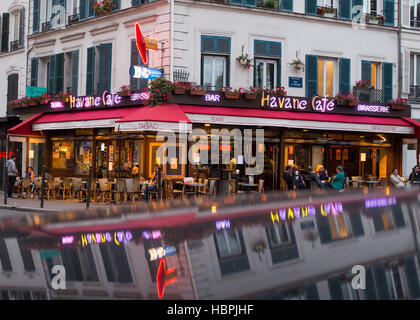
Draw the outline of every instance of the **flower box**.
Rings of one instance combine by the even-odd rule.
[[[34,106],[38,106],[39,104],[39,102],[35,101],[30,101],[29,104],[29,106],[33,107]]]
[[[184,87],[175,87],[174,89],[174,93],[180,95],[182,95],[186,93],[186,88]]]
[[[405,105],[399,104],[391,104],[391,109],[394,110],[403,110],[405,109]]]
[[[335,13],[333,12],[329,13],[324,13],[323,17],[334,18],[335,18]]]
[[[52,100],[48,99],[41,99],[40,102],[41,105],[45,105],[50,103]]]
[[[206,92],[204,89],[200,89],[192,88],[190,90],[190,95],[204,96]]]
[[[121,91],[117,92],[118,96],[123,97],[131,96],[131,91]]]
[[[256,92],[254,93],[245,93],[244,98],[248,100],[255,100],[257,98],[257,94]]]
[[[370,19],[367,21],[371,24],[379,24],[379,20],[377,19]]]
[[[240,93],[235,93],[225,92],[225,98],[228,99],[236,100],[239,99]]]
[[[347,106],[354,107],[358,106],[360,102],[358,101],[351,101],[347,103]]]

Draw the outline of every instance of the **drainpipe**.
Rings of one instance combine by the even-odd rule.
[[[173,59],[174,47],[174,12],[175,8],[174,4],[174,0],[170,0],[170,17],[171,21],[170,26],[170,42],[169,40],[170,48],[170,60],[169,73],[170,71],[169,78],[172,83],[173,81],[173,65],[174,57]]]
[[[402,93],[402,82],[403,78],[402,73],[402,54],[401,50],[402,46],[401,31],[401,21],[402,13],[401,15],[402,5],[402,1],[398,0],[398,98],[401,97]]]

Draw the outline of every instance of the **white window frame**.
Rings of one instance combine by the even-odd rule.
[[[420,15],[420,13],[418,9],[419,8],[418,5],[420,2],[420,0],[410,0],[409,8],[410,12],[410,27],[411,25],[411,21],[417,21],[417,20]],[[411,16],[411,7],[414,7],[414,16]],[[414,22],[414,26],[412,27],[417,27]]]
[[[317,6],[320,7],[334,7],[334,0],[317,0]]]
[[[279,86],[277,82],[277,75],[278,69],[277,71],[278,64],[278,60],[270,59],[259,58],[255,58],[255,68],[257,68],[258,63],[261,62],[263,63],[263,71],[262,82],[264,83],[260,84],[256,83],[257,87],[259,85],[264,88],[267,88],[267,65],[268,63],[272,63],[274,65],[274,69],[273,86],[271,89],[275,89],[274,88]],[[256,79],[258,79],[258,74],[256,74]],[[257,69],[256,72],[258,72]]]
[[[366,14],[370,14],[372,9],[371,6],[371,0],[364,0],[363,9],[364,13]],[[374,0],[376,1],[376,15],[379,15],[381,11],[380,10],[379,4],[378,0]]]
[[[419,82],[417,83],[417,75],[420,71],[420,64],[417,63],[418,56],[420,59],[420,54],[416,53],[411,53],[410,56],[410,86],[420,86],[420,75],[418,78],[419,78]],[[412,74],[413,72],[413,79],[411,79]]]
[[[330,57],[318,57],[318,60],[322,60],[324,61],[323,66],[324,70],[323,71],[324,76],[323,79],[323,91],[321,95],[321,96],[326,96],[326,88],[327,76],[326,78],[327,70],[327,61],[332,61],[333,63],[333,98],[338,92],[338,79],[339,75],[338,66],[338,59]]]
[[[293,244],[292,243],[292,238],[290,232],[290,226],[286,224],[284,224],[286,232],[287,241],[283,241],[281,240],[280,229],[282,222],[281,224],[277,224],[269,227],[269,230],[272,230],[274,233],[271,235],[276,238],[277,243],[273,243],[270,238],[270,231],[268,231],[268,238],[270,242],[270,244],[272,248],[273,249],[287,245]]]
[[[227,251],[228,251],[228,255],[222,256],[222,255],[218,241],[218,237],[216,235],[215,239],[217,248],[219,252],[219,255],[221,260],[239,256],[243,254],[244,254],[244,249],[242,246],[241,239],[238,230],[234,229],[234,230],[229,229],[226,229],[218,231],[218,234],[223,234],[223,237],[226,243]],[[240,254],[232,253],[232,250],[230,244],[230,240],[228,234],[227,234],[229,230],[234,232],[236,240],[238,241],[241,252]]]
[[[215,81],[216,81],[215,73],[216,65],[215,61],[223,61],[224,67],[223,78],[223,82],[222,87],[225,87],[226,85],[227,62],[227,56],[221,55],[210,55],[204,54],[203,57],[203,71],[202,69],[203,75],[203,86],[206,86],[204,73],[205,69],[204,67],[206,60],[207,59],[211,60],[212,65],[211,68],[211,81],[210,85],[213,89],[216,85]]]

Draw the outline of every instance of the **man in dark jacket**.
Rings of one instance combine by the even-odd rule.
[[[309,182],[310,186],[312,186],[312,182],[314,181],[320,189],[321,188],[323,187],[319,177],[314,171],[311,165],[310,167],[309,165],[308,169],[308,173],[307,178]]]
[[[288,190],[293,190],[292,170],[293,169],[289,166],[286,166],[286,170],[283,177],[286,182]]]
[[[409,177],[409,181],[413,184],[420,185],[420,167],[416,165],[413,169],[413,170]]]

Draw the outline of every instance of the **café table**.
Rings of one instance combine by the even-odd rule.
[[[187,183],[184,185],[191,187],[192,187],[193,191],[195,191],[197,196],[199,193],[199,188],[205,187],[205,184],[203,183],[197,183],[193,182],[195,183]]]
[[[246,182],[239,182],[238,185],[240,187],[246,188],[246,192],[250,192],[252,187],[253,188],[258,187],[258,184]]]
[[[376,180],[369,180],[371,181],[366,181],[366,182],[369,186],[369,188],[374,188],[375,186],[376,185],[381,183],[380,181]]]

